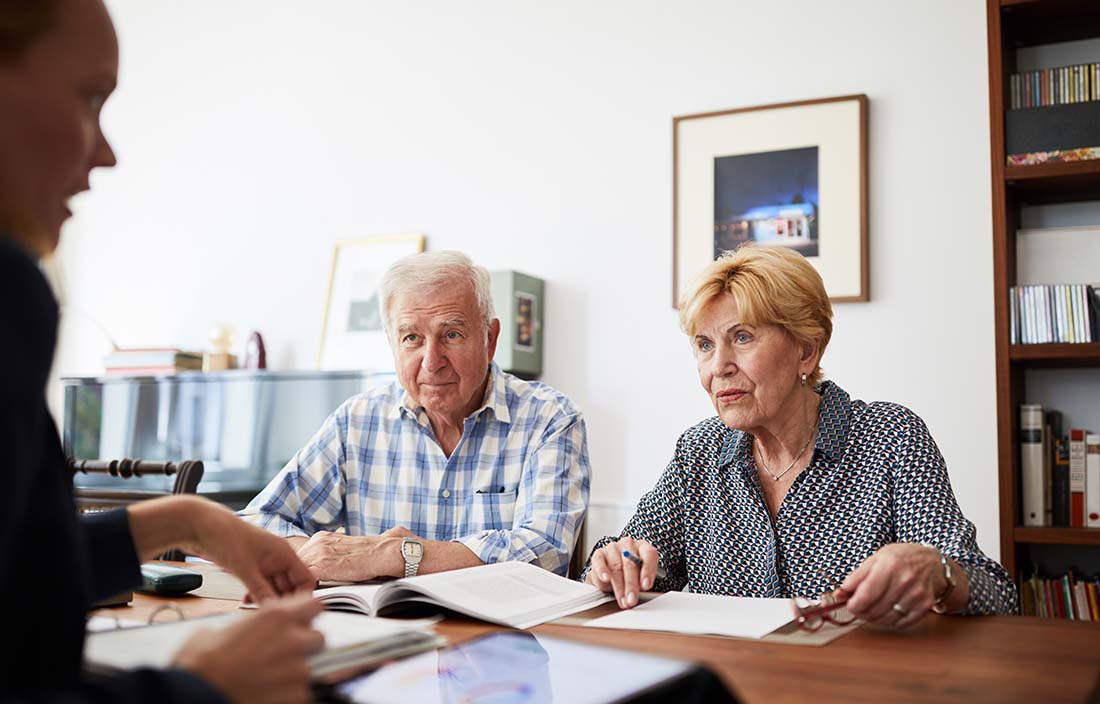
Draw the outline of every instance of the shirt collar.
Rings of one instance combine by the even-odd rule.
[[[814,446],[816,452],[820,452],[833,462],[841,458],[847,439],[850,424],[851,404],[849,395],[834,383],[830,381],[823,381],[817,391],[822,397],[818,421],[818,427]],[[726,434],[719,457],[719,467],[725,467],[735,463],[746,466],[752,453],[751,436],[743,431],[729,429]]]
[[[510,412],[507,403],[506,381],[504,377],[504,373],[495,362],[491,362],[488,371],[488,380],[482,404],[470,414],[467,418],[477,418],[484,410],[493,413],[497,420],[504,423],[511,423]],[[407,390],[402,387],[401,401],[395,410],[395,414],[406,413],[414,419],[418,419],[423,407],[416,403]]]
[[[840,460],[847,442],[851,421],[851,403],[850,396],[832,381],[823,381],[819,388],[822,398],[819,416],[817,438],[815,442],[815,450],[819,450],[832,460]]]

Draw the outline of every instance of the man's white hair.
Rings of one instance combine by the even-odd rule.
[[[474,293],[482,325],[486,331],[496,316],[491,296],[489,271],[483,267],[475,265],[467,255],[458,251],[433,251],[413,254],[400,259],[390,266],[384,275],[380,286],[379,301],[382,319],[389,337],[393,339],[392,303],[397,296],[414,291],[430,291],[467,282]]]

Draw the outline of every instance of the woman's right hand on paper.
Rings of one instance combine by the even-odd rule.
[[[204,680],[233,702],[266,702],[295,704],[309,701],[309,668],[306,657],[323,649],[324,637],[309,624],[321,610],[321,604],[313,599],[300,596],[271,601],[237,623],[224,629],[199,631],[185,643],[174,659],[173,666],[191,672]]]
[[[628,609],[637,605],[640,593],[651,588],[655,582],[659,561],[659,554],[656,548],[646,540],[636,540],[628,536],[623,536],[617,541],[611,542],[593,553],[590,559],[590,568],[585,581],[606,592],[613,592],[621,609]],[[623,555],[627,552],[642,559],[641,567]]]

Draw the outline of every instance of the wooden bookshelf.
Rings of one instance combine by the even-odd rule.
[[[1100,0],[987,0],[991,155],[997,417],[997,448],[1001,560],[1014,577],[1031,563],[1033,546],[1051,545],[1072,546],[1084,551],[1100,547],[1100,529],[1036,528],[1021,526],[1020,487],[1019,406],[1028,401],[1025,395],[1025,373],[1032,368],[1097,368],[1100,383],[1100,343],[1072,344],[1011,345],[1009,339],[1009,288],[1016,284],[1015,232],[1019,229],[1022,207],[1032,204],[1100,200],[1100,160],[1007,167],[1005,148],[1005,119],[1011,74],[1016,71],[1016,50],[1023,47],[1100,37]]]
[[[1015,542],[1025,544],[1046,544],[1069,545],[1100,546],[1100,528],[1066,528],[1044,527],[1027,527],[1017,526],[1014,532]]]
[[[1009,346],[1009,358],[1011,362],[1024,366],[1035,367],[1089,367],[1100,366],[1100,343],[1079,343],[1077,344],[1045,344],[1013,345]]]

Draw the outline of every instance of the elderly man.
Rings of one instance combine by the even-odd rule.
[[[488,272],[457,251],[415,254],[398,261],[385,274],[380,289],[381,311],[397,372],[397,383],[348,399],[328,419],[315,436],[241,513],[247,520],[288,538],[318,579],[360,581],[382,576],[408,576],[508,560],[526,561],[564,575],[588,502],[589,474],[585,427],[581,414],[567,398],[544,384],[524,381],[501,371],[492,361],[500,329],[491,303]]]

